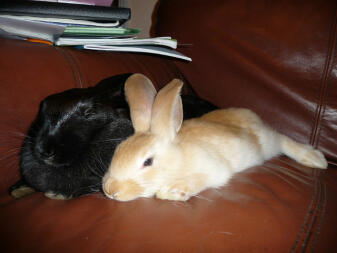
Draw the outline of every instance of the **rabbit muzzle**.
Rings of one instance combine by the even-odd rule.
[[[119,181],[112,178],[108,178],[104,177],[103,182],[103,189],[104,193],[108,198],[113,199],[119,201],[128,201],[133,200],[141,196],[144,191],[144,188],[139,184],[135,181],[131,179],[128,179],[124,181]]]

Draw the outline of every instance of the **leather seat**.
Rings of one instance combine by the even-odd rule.
[[[336,227],[337,223],[337,144],[335,140],[337,135],[336,42],[336,2],[314,0],[302,1],[232,0],[194,1],[161,0],[154,15],[153,36],[171,36],[183,45],[178,50],[193,58],[190,63],[152,55],[86,51],[0,38],[0,113],[2,117],[0,141],[0,210],[1,252],[187,252],[335,252],[337,245]],[[25,132],[37,112],[40,101],[46,96],[69,88],[94,86],[100,80],[109,76],[127,72],[139,72],[148,76],[159,89],[173,78],[181,78],[185,83],[185,91],[193,91],[199,96],[221,107],[245,107],[253,110],[275,129],[303,143],[308,143],[323,151],[329,162],[328,170],[309,169],[285,157],[277,157],[263,164],[235,175],[228,185],[219,189],[210,189],[184,203],[154,199],[139,199],[129,202],[117,202],[95,194],[65,201],[49,200],[40,192],[15,201],[6,191],[19,177],[18,163],[19,159],[18,153]]]

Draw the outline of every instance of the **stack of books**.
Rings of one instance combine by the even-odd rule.
[[[192,59],[175,50],[177,47],[177,41],[169,37],[143,38],[145,39],[136,38],[141,30],[134,28],[125,28],[121,26],[131,17],[131,10],[128,8],[109,7],[47,2],[18,1],[8,1],[0,3],[0,35],[8,37],[59,46],[73,46],[81,49],[110,51],[129,52],[148,53],[168,56],[190,61]]]

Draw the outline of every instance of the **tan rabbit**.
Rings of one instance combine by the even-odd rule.
[[[322,153],[309,145],[301,144],[273,130],[262,122],[256,114],[247,109],[233,108],[213,111],[197,119],[186,120],[182,123],[183,115],[180,91],[183,84],[181,80],[176,79],[160,90],[156,97],[156,91],[150,80],[141,74],[133,74],[127,81],[125,85],[125,92],[130,108],[132,122],[136,133],[127,139],[118,146],[113,157],[110,167],[103,180],[103,191],[110,198],[122,201],[127,201],[142,197],[150,197],[154,195],[161,199],[177,200],[184,201],[210,187],[220,187],[226,184],[233,174],[262,163],[266,160],[280,154],[285,154],[303,165],[323,169],[327,167],[327,162]]]

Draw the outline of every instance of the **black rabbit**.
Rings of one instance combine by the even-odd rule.
[[[10,188],[10,193],[15,197],[20,197],[32,192],[32,189],[43,192],[50,198],[65,199],[100,191],[102,178],[108,168],[113,153],[117,145],[124,139],[134,133],[129,116],[129,109],[123,93],[125,80],[132,74],[123,74],[104,79],[94,87],[72,89],[49,96],[41,102],[38,115],[31,125],[21,149],[20,158],[20,168],[22,179]],[[184,115],[185,119],[199,116],[216,108],[215,106],[194,96],[183,96]]]

